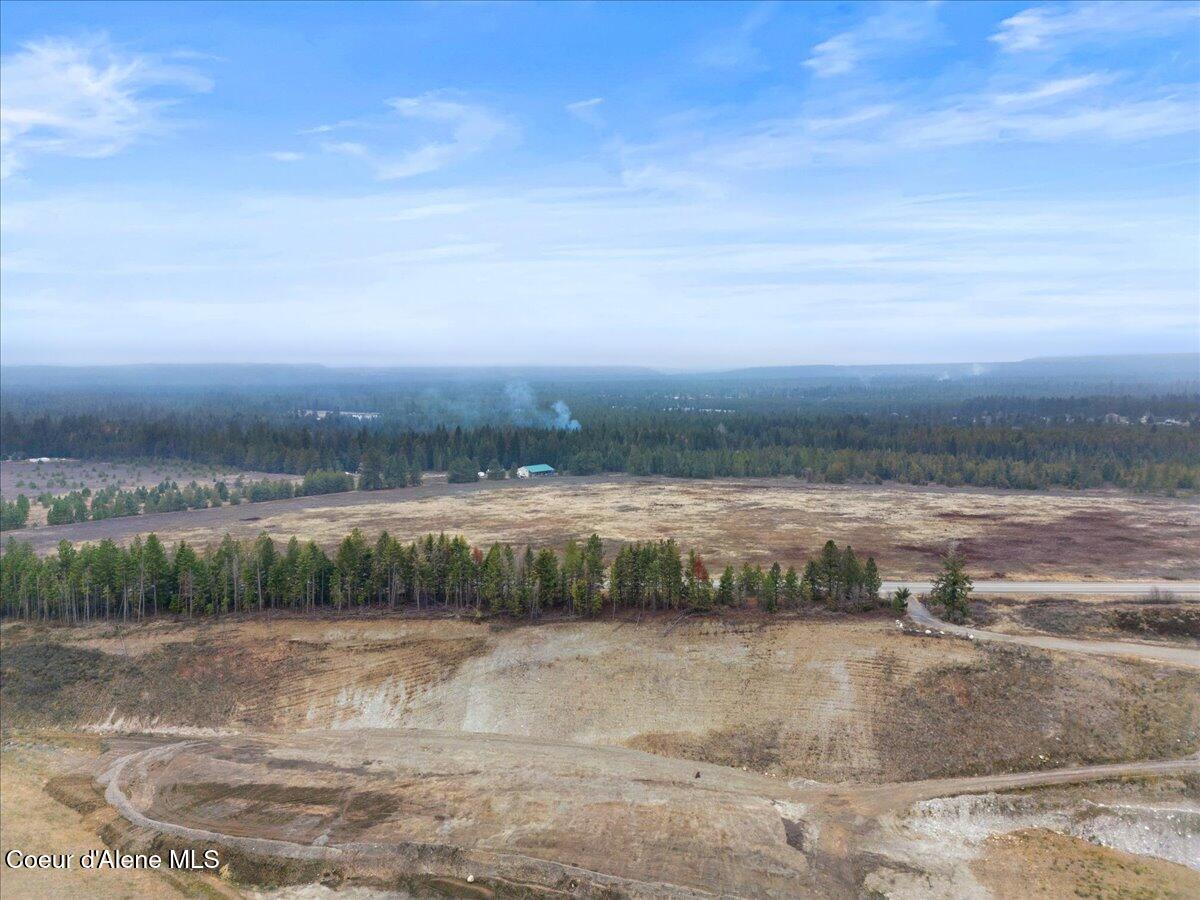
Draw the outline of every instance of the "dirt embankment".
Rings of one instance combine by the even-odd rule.
[[[518,735],[547,740],[626,747],[786,777],[822,780],[896,780],[1183,755],[1200,745],[1200,674],[1078,655],[904,636],[890,620],[783,619],[774,621],[584,622],[498,628],[458,621],[281,618],[195,625],[163,623],[121,630],[5,628],[3,687],[6,728],[57,725],[106,732],[146,730],[186,735],[228,732],[288,732],[306,728],[416,728]]]
[[[1029,633],[1102,640],[1132,640],[1200,647],[1200,602],[1172,598],[1168,592],[1156,598],[1137,602],[1059,598],[1037,598],[1025,601],[998,599],[972,602],[970,621],[977,626],[1008,633]]]

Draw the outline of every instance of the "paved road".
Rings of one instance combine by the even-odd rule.
[[[1180,667],[1200,669],[1200,649],[1133,642],[1097,640],[1080,640],[1039,635],[1007,634],[947,623],[937,618],[917,599],[909,600],[908,615],[918,626],[970,637],[975,640],[991,641],[1036,647],[1042,649],[1084,653],[1124,658],[1133,658]]]
[[[1157,590],[1183,596],[1200,596],[1200,582],[1159,580],[1149,581],[1032,581],[976,580],[974,584],[974,593],[978,595],[1005,594],[1017,594],[1135,596],[1145,595]],[[929,593],[933,584],[927,581],[884,581],[882,588],[887,593],[906,586],[913,594]]]

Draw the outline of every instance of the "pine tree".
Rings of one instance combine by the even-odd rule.
[[[882,585],[882,581],[875,561],[873,557],[868,557],[864,570],[864,586],[866,590],[868,599],[874,604],[880,602],[880,592]]]
[[[842,569],[842,555],[834,541],[830,540],[823,547],[818,564],[822,596],[828,603],[835,604],[841,599],[842,589],[841,575]]]
[[[794,609],[798,607],[801,597],[801,591],[800,580],[794,567],[789,566],[785,574],[783,582],[783,597],[784,605],[790,609]]]
[[[374,450],[369,450],[361,457],[358,478],[358,490],[363,491],[372,491],[384,488],[383,461],[378,452]]]
[[[964,621],[969,610],[969,597],[973,587],[972,579],[965,573],[965,562],[960,554],[951,550],[943,559],[942,570],[935,579],[930,595],[931,602],[942,605],[946,616],[950,621],[960,623]]]
[[[716,594],[716,602],[719,606],[726,607],[732,607],[737,600],[735,583],[736,579],[732,566],[726,566],[720,577]]]
[[[776,561],[765,576],[762,594],[762,606],[767,613],[774,613],[778,611],[782,584],[782,575],[780,565]]]

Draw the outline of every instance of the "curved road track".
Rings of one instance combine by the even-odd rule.
[[[1200,772],[1200,753],[1181,759],[1091,765],[1047,770],[883,784],[828,785],[802,781],[786,783],[728,768],[731,789],[777,801],[785,800],[801,804],[816,827],[816,843],[829,859],[849,860],[865,837],[862,824],[925,799],[1144,775],[1163,775]],[[149,816],[130,795],[138,796],[138,783],[156,763],[191,745],[186,741],[120,754],[100,777],[108,803],[134,825],[192,841],[214,842],[245,851],[295,859],[332,862],[346,853],[370,856],[395,854],[396,846],[353,842],[339,847],[225,834],[182,822],[163,821]],[[912,600],[908,611],[912,621],[923,628],[967,636],[971,639],[1021,644],[1041,649],[1088,653],[1123,658],[1131,657],[1174,666],[1200,669],[1200,650],[1126,642],[1073,640],[1033,635],[1010,635],[952,625],[935,618],[921,602]],[[563,865],[563,872],[612,888],[624,889],[637,896],[675,896],[677,885],[631,882],[599,872]],[[485,760],[496,743],[527,745],[532,752],[541,742],[510,736],[458,733],[443,738],[468,744]],[[576,749],[579,765],[594,756],[616,754],[630,757],[630,766],[645,755],[637,751],[580,745]],[[389,738],[391,745],[429,738],[433,734],[396,729]],[[692,763],[680,777],[685,784],[692,784]],[[663,758],[645,756],[659,766],[668,765]],[[723,767],[705,765],[711,776]],[[495,860],[511,854],[493,853],[488,856]],[[474,857],[480,851],[463,848]]]

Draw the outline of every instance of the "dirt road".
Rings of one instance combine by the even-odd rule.
[[[923,627],[969,637],[974,640],[991,641],[1029,646],[1045,650],[1054,650],[1135,659],[1181,667],[1200,669],[1200,649],[1165,646],[1133,642],[1079,640],[1039,635],[1005,634],[967,626],[954,625],[938,619],[918,599],[909,600],[908,615],[914,622]]]
[[[635,897],[699,897],[720,884],[722,895],[780,897],[815,891],[824,896],[845,896],[857,880],[845,866],[875,834],[869,821],[927,799],[1137,776],[1200,772],[1198,757],[878,785],[790,783],[728,767],[670,759],[624,749],[496,735],[402,729],[370,729],[180,742],[114,754],[100,778],[108,803],[137,828],[260,858],[295,860],[342,868],[359,878],[402,870],[464,882],[470,877],[490,882],[581,883]],[[537,809],[522,829],[508,827],[513,816]],[[709,852],[718,837],[722,852]]]
[[[921,800],[997,791],[1001,791],[1138,776],[1200,773],[1200,753],[1181,759],[1102,764],[1036,771],[870,785],[831,786],[829,795],[855,799],[859,805],[859,812],[868,807],[874,815],[890,809],[899,809]]]
[[[979,595],[1043,594],[1050,595],[1143,596],[1157,591],[1183,596],[1200,596],[1200,581],[1155,580],[1151,581],[1026,581],[974,580],[974,592]],[[884,581],[881,589],[890,592],[903,587],[915,594],[928,593],[932,588],[932,581]]]

